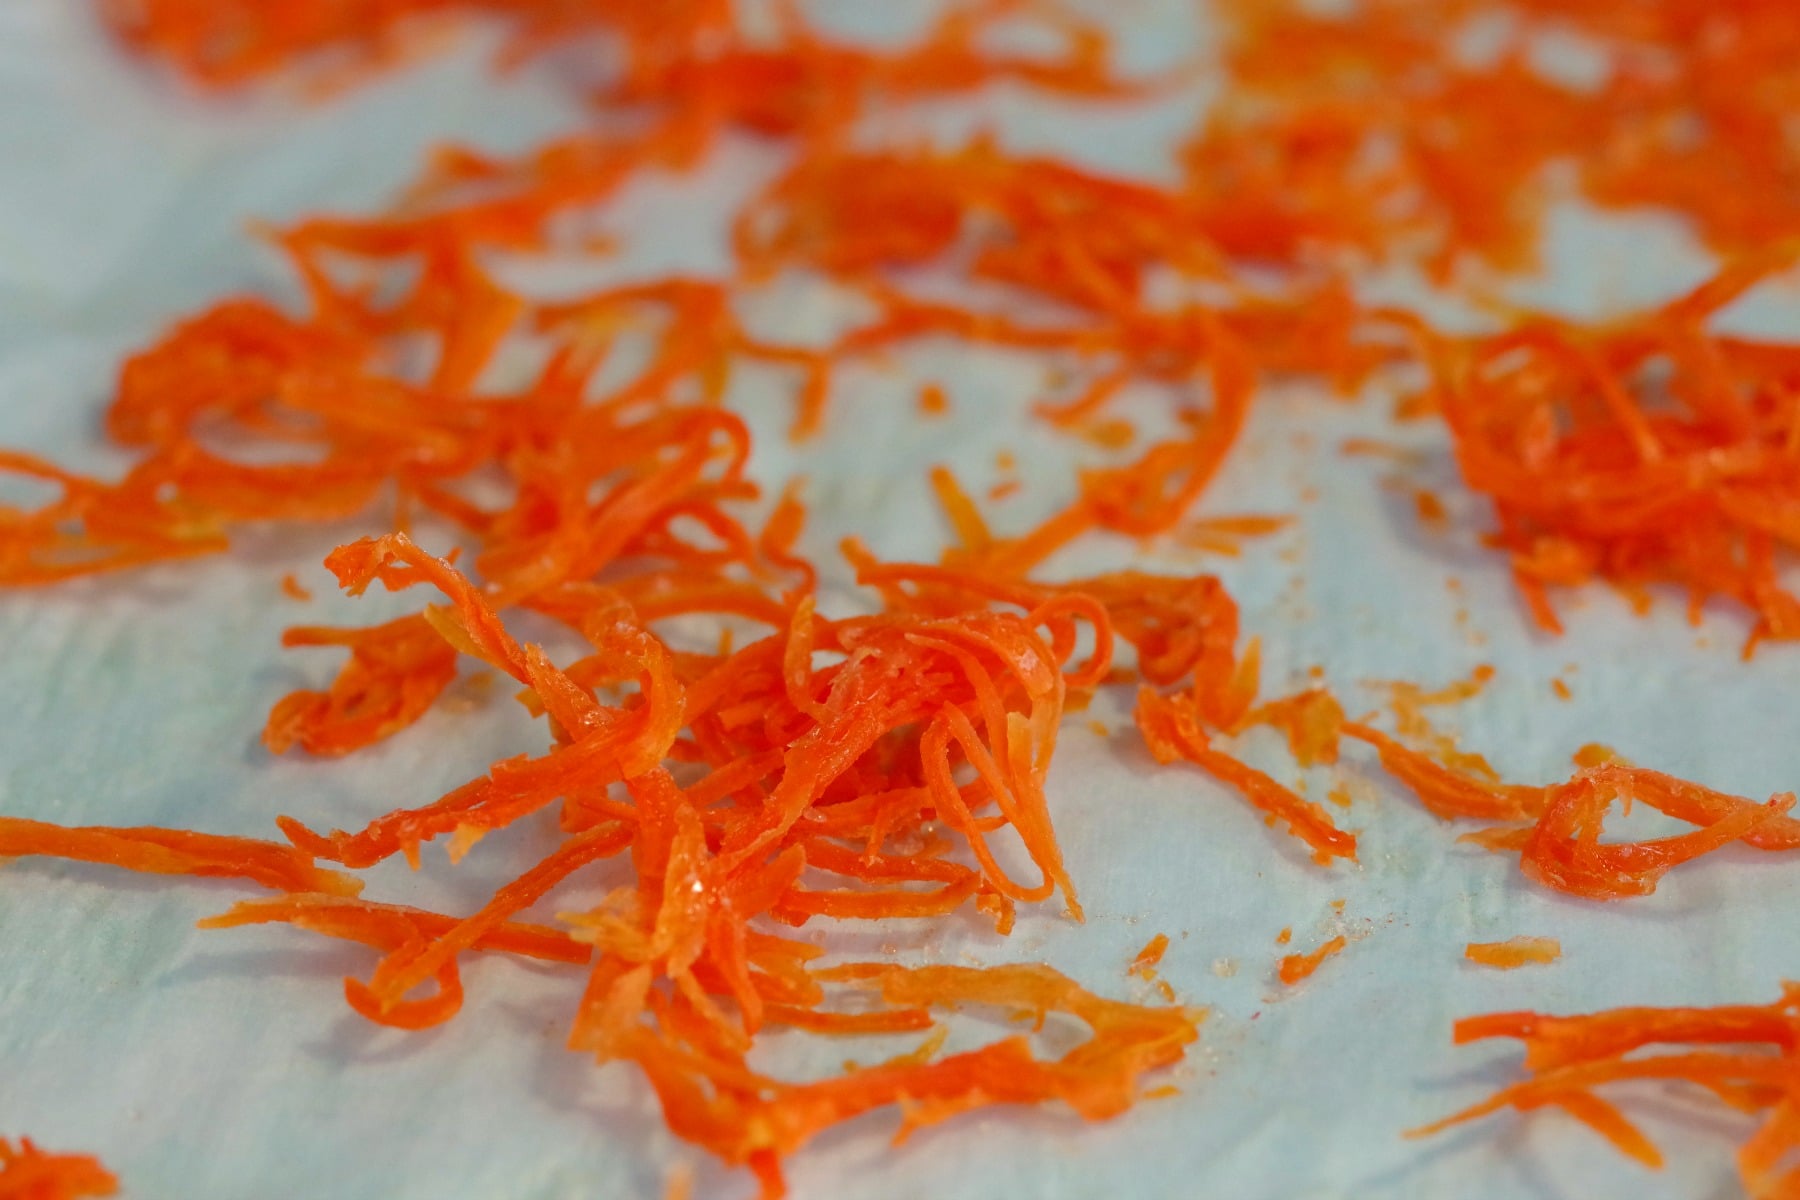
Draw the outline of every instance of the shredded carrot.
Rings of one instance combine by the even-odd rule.
[[[1278,945],[1288,945],[1291,941],[1293,932],[1292,927],[1284,927],[1278,934],[1275,940]]]
[[[1153,938],[1129,968],[1169,1002],[1162,1007],[1106,1001],[1046,967],[817,966],[815,946],[780,931],[811,922],[981,915],[1008,932],[1020,904],[1080,905],[1051,820],[1050,767],[1062,723],[1103,687],[1139,683],[1134,722],[1152,757],[1212,774],[1326,865],[1357,856],[1357,835],[1224,744],[1257,724],[1278,730],[1299,769],[1337,762],[1342,735],[1364,743],[1438,817],[1490,823],[1468,838],[1515,854],[1535,883],[1600,900],[1646,894],[1675,865],[1737,841],[1772,853],[1800,848],[1790,794],[1759,804],[1584,750],[1566,783],[1510,786],[1424,714],[1478,694],[1493,668],[1439,690],[1389,683],[1394,737],[1346,715],[1324,684],[1259,704],[1261,651],[1222,580],[1127,571],[1049,582],[1046,563],[1088,539],[1156,539],[1232,556],[1291,517],[1200,515],[1272,378],[1349,394],[1393,366],[1417,370],[1397,415],[1442,421],[1464,486],[1491,502],[1498,548],[1536,622],[1557,630],[1556,590],[1601,580],[1643,609],[1658,584],[1751,612],[1750,641],[1800,638],[1800,605],[1783,580],[1800,536],[1800,349],[1715,331],[1715,314],[1800,259],[1800,155],[1790,125],[1800,80],[1800,26],[1781,3],[1350,0],[1221,0],[1223,96],[1182,144],[1174,180],[1138,180],[1008,148],[997,138],[885,143],[869,116],[1007,83],[1076,101],[1144,98],[1191,77],[1125,78],[1105,30],[1055,6],[999,0],[951,6],[908,45],[880,50],[829,35],[779,3],[754,32],[729,1],[434,0],[300,6],[249,0],[142,0],[100,7],[120,42],[205,88],[342,87],[431,48],[471,17],[494,28],[507,66],[595,37],[610,49],[582,125],[514,156],[443,146],[392,207],[369,216],[313,215],[262,233],[293,271],[298,305],[231,296],[185,318],[123,364],[104,428],[132,459],[115,481],[0,449],[0,473],[52,494],[34,508],[0,507],[0,586],[28,586],[225,552],[248,527],[355,521],[371,531],[325,560],[348,593],[426,585],[442,596],[381,625],[290,628],[283,645],[337,656],[336,674],[275,701],[262,732],[271,751],[343,756],[419,728],[467,669],[512,679],[545,740],[435,799],[414,797],[348,831],[279,820],[289,844],[177,830],[64,825],[0,816],[0,852],[242,881],[272,890],[201,924],[281,923],[369,947],[370,970],[343,983],[349,1006],[372,1022],[421,1030],[458,1014],[464,953],[523,955],[582,975],[569,1045],[640,1069],[673,1130],[782,1194],[781,1160],[829,1126],[879,1107],[900,1109],[904,1133],[979,1106],[1061,1102],[1089,1120],[1122,1113],[1196,1037],[1200,1020],[1154,972],[1169,939]],[[837,616],[806,546],[800,481],[764,496],[749,423],[727,403],[731,373],[749,366],[784,379],[795,441],[828,432],[844,372],[909,346],[942,341],[1039,357],[1056,393],[1033,410],[1049,428],[1120,453],[1069,480],[1058,509],[1024,529],[1001,529],[942,465],[929,478],[954,540],[936,564],[884,562],[855,540],[842,549],[870,603]],[[1451,283],[1469,266],[1530,266],[1559,165],[1594,203],[1677,213],[1727,259],[1712,280],[1644,314],[1583,324],[1488,303],[1499,332],[1452,335],[1400,307],[1368,308],[1345,265],[1398,260]],[[683,172],[745,137],[780,150],[768,184],[732,218],[727,274],[653,277],[541,301],[506,283],[494,263],[564,247],[567,229],[643,177]],[[1523,1037],[1535,1077],[1485,1108],[1561,1106],[1642,1159],[1655,1152],[1591,1087],[1653,1070],[1623,1056],[1633,1040],[1713,1042],[1793,1024],[1793,996],[1773,1007],[1588,1018],[1489,1018],[1458,1033]],[[534,865],[463,916],[360,899],[357,872],[442,842],[452,864],[500,837],[538,839]],[[1776,1060],[1694,1051],[1659,1068],[1771,1116],[1740,1162],[1755,1195],[1800,1187],[1779,1171],[1800,1127],[1780,1093],[1793,1038],[1779,1034]],[[819,1036],[929,1032],[916,1050],[836,1078],[787,1083],[748,1065],[767,1025]],[[741,310],[786,274],[806,274],[860,298],[860,315],[821,344],[758,333]],[[967,1004],[1085,1023],[1088,1041],[1046,1059],[1021,1035],[948,1056],[936,1015]],[[80,1182],[20,1196],[105,1195],[114,1185],[96,1162],[0,1145],[0,1183],[45,1162]],[[1534,67],[1533,40],[1554,32],[1585,38],[1606,69],[1583,86]],[[1643,843],[1600,840],[1612,801],[1645,803],[1695,830]],[[626,881],[548,927],[520,915],[598,881],[610,860]],[[1292,986],[1345,946],[1342,935],[1279,965]],[[583,649],[560,661],[515,632],[548,624]],[[693,616],[722,622],[710,654],[668,628]],[[1169,411],[1165,435],[1115,414],[1157,396]],[[1497,54],[1464,54],[1459,37],[1498,14]],[[1415,463],[1415,451],[1361,437],[1340,449]],[[1546,951],[1518,939],[1466,951],[1479,962]],[[935,272],[970,286],[959,299],[928,298],[920,279]],[[921,417],[949,411],[943,384],[918,389]],[[1446,498],[1415,490],[1419,518],[1444,522]],[[1020,488],[1006,451],[991,502]],[[541,353],[522,376],[509,357],[521,345]]]
[[[1334,858],[1356,859],[1356,835],[1339,829],[1325,811],[1261,772],[1212,747],[1192,710],[1149,689],[1141,689],[1135,718],[1150,750],[1159,762],[1188,760],[1240,792],[1248,802],[1282,824],[1311,849],[1314,860],[1324,866]]]
[[[290,572],[283,575],[281,581],[282,592],[289,598],[301,602],[311,601],[312,593],[301,584],[294,573]]]
[[[1138,952],[1128,970],[1128,974],[1151,978],[1154,973],[1154,969],[1161,961],[1169,946],[1169,937],[1165,934],[1158,934]]]
[[[1501,942],[1481,943],[1471,942],[1465,948],[1465,958],[1480,965],[1509,970],[1528,965],[1555,962],[1561,955],[1561,943],[1555,938],[1519,936]]]
[[[1559,677],[1552,679],[1551,686],[1553,693],[1560,699],[1566,701],[1570,700],[1573,694],[1567,683]]]
[[[1387,691],[1399,735],[1407,740],[1428,746],[1433,756],[1447,768],[1490,779],[1497,778],[1491,766],[1479,755],[1462,751],[1455,736],[1439,732],[1424,711],[1429,708],[1460,704],[1480,694],[1495,675],[1492,665],[1480,664],[1468,676],[1432,691],[1409,681],[1372,681],[1370,685]]]
[[[117,1195],[118,1181],[94,1156],[77,1154],[55,1154],[42,1151],[28,1138],[21,1138],[16,1144],[0,1136],[0,1200],[73,1200]]]
[[[1776,1197],[1790,1194],[1796,1181],[1790,1159],[1800,1139],[1785,1089],[1795,1066],[1794,1022],[1800,1014],[1800,985],[1786,983],[1781,999],[1766,1005],[1723,1005],[1715,1007],[1625,1008],[1579,1016],[1552,1016],[1529,1012],[1500,1013],[1458,1020],[1453,1035],[1458,1046],[1493,1037],[1514,1037],[1524,1043],[1527,1078],[1460,1112],[1408,1133],[1420,1137],[1512,1107],[1520,1112],[1556,1107],[1586,1125],[1624,1155],[1652,1169],[1664,1165],[1660,1151],[1617,1106],[1596,1094],[1599,1088],[1615,1082],[1683,1082],[1737,1110],[1763,1118],[1739,1150],[1736,1163],[1747,1196]]]
[[[1661,877],[1677,865],[1740,840],[1757,849],[1778,852],[1800,849],[1800,821],[1785,815],[1796,801],[1792,793],[1777,794],[1764,804],[1722,793],[1666,774],[1617,762],[1608,753],[1587,748],[1577,757],[1578,770],[1567,782],[1539,787],[1491,783],[1455,773],[1373,729],[1355,722],[1344,725],[1345,734],[1377,746],[1383,766],[1409,787],[1428,809],[1443,819],[1465,818],[1528,823],[1464,836],[1493,848],[1519,852],[1526,877],[1547,887],[1595,899],[1616,899],[1653,893]],[[1689,833],[1641,842],[1601,842],[1603,820],[1613,801],[1640,802],[1698,828]]]
[[[1347,943],[1345,935],[1337,935],[1310,952],[1285,956],[1279,961],[1278,976],[1283,985],[1293,986],[1310,977],[1326,959],[1342,951]]]
[[[1251,711],[1243,720],[1244,725],[1268,724],[1282,732],[1297,763],[1303,767],[1335,763],[1338,758],[1340,733],[1344,720],[1343,710],[1334,696],[1322,687],[1314,687],[1289,697],[1267,703]]]
[[[0,857],[46,856],[118,867],[136,872],[241,879],[283,892],[318,892],[339,896],[354,896],[361,891],[361,881],[335,871],[315,867],[314,857],[289,845],[253,839],[156,828],[67,827],[23,818],[0,817]]]

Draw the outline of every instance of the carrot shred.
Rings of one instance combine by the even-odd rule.
[[[1345,935],[1336,935],[1309,953],[1286,955],[1279,961],[1278,976],[1283,985],[1293,986],[1310,977],[1326,959],[1342,951],[1348,943]]]
[[[315,867],[313,856],[283,843],[159,828],[68,827],[22,818],[0,816],[0,857],[46,856],[111,866],[143,873],[241,879],[282,892],[320,892],[339,897],[359,894],[363,882],[339,872]]]
[[[1158,934],[1143,947],[1134,958],[1126,973],[1149,979],[1154,978],[1154,970],[1160,963],[1169,946],[1169,937],[1165,934]]]
[[[1465,948],[1465,958],[1480,965],[1509,970],[1528,965],[1553,962],[1561,957],[1561,943],[1555,938],[1520,936],[1500,942],[1481,943],[1471,942]]]

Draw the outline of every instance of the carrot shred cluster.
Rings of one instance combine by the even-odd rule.
[[[1800,349],[1716,331],[1717,313],[1800,256],[1799,160],[1789,114],[1800,91],[1800,23],[1770,1],[1357,0],[1328,14],[1301,0],[1228,0],[1221,67],[1231,86],[1184,143],[1171,181],[1131,179],[975,136],[944,146],[870,137],[872,115],[1004,84],[1083,101],[1138,101],[1184,85],[1192,70],[1128,78],[1101,27],[1032,0],[955,4],[908,46],[879,50],[817,31],[784,3],[753,33],[729,0],[420,0],[319,4],[138,0],[102,6],[122,43],[208,89],[282,78],[330,89],[397,62],[471,18],[498,31],[504,68],[576,42],[611,50],[587,124],[515,157],[443,146],[395,206],[372,216],[317,215],[263,233],[292,269],[303,304],[233,296],[187,318],[124,364],[105,430],[136,457],[116,481],[0,450],[0,472],[54,493],[35,508],[0,507],[0,586],[28,586],[222,553],[250,526],[355,522],[381,531],[338,547],[325,562],[345,590],[434,591],[413,613],[367,627],[295,626],[283,644],[340,656],[335,678],[276,701],[262,733],[271,752],[349,755],[424,723],[468,667],[512,679],[547,740],[441,796],[325,831],[283,816],[284,843],[162,829],[70,827],[0,816],[0,856],[48,855],[151,873],[233,878],[271,890],[201,924],[283,924],[370,947],[379,957],[344,995],[371,1022],[423,1030],[460,1012],[466,954],[522,957],[570,969],[572,1049],[641,1069],[673,1130],[782,1194],[781,1161],[827,1127],[877,1108],[899,1107],[905,1132],[983,1105],[1059,1102],[1088,1120],[1116,1116],[1197,1037],[1199,1019],[1155,973],[1168,938],[1146,945],[1129,972],[1160,989],[1162,1007],[1103,999],[1046,966],[821,965],[816,947],[783,931],[812,922],[983,916],[1005,934],[1023,903],[1082,910],[1053,827],[1048,775],[1062,720],[1102,687],[1136,682],[1135,726],[1154,759],[1198,767],[1326,866],[1357,861],[1358,833],[1233,749],[1233,737],[1268,725],[1301,769],[1337,763],[1343,735],[1362,742],[1437,817],[1485,822],[1471,840],[1516,853],[1533,882],[1592,899],[1647,895],[1673,866],[1726,846],[1800,848],[1791,794],[1760,804],[1600,756],[1557,785],[1515,786],[1432,730],[1418,709],[1478,692],[1492,669],[1440,693],[1396,690],[1397,738],[1353,719],[1324,685],[1263,701],[1260,647],[1220,578],[1133,570],[1051,579],[1056,554],[1087,537],[1160,538],[1227,554],[1289,518],[1195,516],[1275,376],[1349,393],[1390,367],[1423,367],[1431,382],[1410,407],[1441,419],[1466,486],[1491,499],[1501,549],[1538,624],[1560,630],[1551,590],[1602,579],[1637,597],[1662,584],[1754,613],[1752,640],[1800,637],[1800,606],[1780,578],[1800,537]],[[734,371],[774,372],[789,385],[793,439],[821,435],[846,369],[942,340],[1033,357],[1054,371],[1036,416],[1099,453],[1034,525],[997,531],[948,467],[929,479],[955,540],[936,563],[890,563],[853,538],[841,550],[868,604],[827,614],[797,482],[771,496],[753,471],[750,424],[727,403]],[[1730,259],[1711,281],[1655,311],[1594,325],[1520,314],[1501,333],[1453,336],[1412,312],[1362,303],[1351,267],[1400,259],[1450,282],[1475,269],[1529,266],[1559,165],[1594,203],[1674,210]],[[635,179],[692,168],[733,138],[781,146],[781,166],[731,222],[729,277],[658,276],[544,299],[509,283],[508,264],[571,247],[604,255],[610,234],[579,227]],[[455,863],[492,835],[537,841],[540,861],[469,915],[364,900],[357,872],[442,842]],[[931,1033],[915,1053],[819,1082],[782,1081],[750,1063],[764,1027],[827,1035]],[[1686,1039],[1701,1018],[1593,1023],[1602,1063],[1494,1103],[1562,1105],[1641,1158],[1645,1143],[1587,1088],[1624,1072],[1625,1029]],[[1087,1041],[1045,1058],[1022,1036],[940,1057],[941,1015],[969,1005],[1086,1026]],[[759,299],[797,273],[831,287],[857,316],[824,338],[781,340],[749,317]],[[1617,800],[1642,802],[1696,828],[1649,842],[1600,840]],[[1793,1123],[1769,1081],[1719,1067],[1718,1095],[1765,1109],[1784,1149]],[[1540,66],[1542,39],[1572,32],[1590,41],[1604,69],[1586,83]],[[1138,391],[1164,398],[1169,429],[1146,434],[1119,410]],[[1519,942],[1468,946],[1469,958],[1505,967],[1555,954]],[[1292,986],[1347,944],[1341,935],[1278,966]],[[728,626],[717,648],[696,649],[676,631],[694,616]],[[571,657],[516,638],[523,621],[583,647]],[[1765,1195],[1779,1151],[1759,1145],[1744,1169]],[[553,925],[527,915],[601,883]],[[935,381],[916,393],[924,417],[951,407]],[[1549,1018],[1470,1032],[1534,1038]],[[1461,44],[1486,19],[1498,45],[1476,54]],[[0,1145],[0,1165],[55,1160]],[[1421,515],[1450,520],[1437,494],[1418,494]]]
[[[118,1181],[93,1155],[51,1153],[41,1150],[28,1138],[20,1138],[17,1143],[0,1137],[0,1200],[73,1200],[117,1195]]]
[[[1663,1155],[1646,1135],[1598,1090],[1609,1085],[1634,1082],[1688,1083],[1730,1108],[1762,1119],[1739,1150],[1736,1162],[1746,1195],[1757,1200],[1779,1200],[1800,1193],[1800,1172],[1791,1163],[1800,1135],[1793,1092],[1797,1032],[1800,1028],[1800,985],[1786,983],[1780,1000],[1764,1005],[1723,1005],[1715,1007],[1624,1008],[1577,1016],[1553,1016],[1530,1012],[1496,1013],[1457,1021],[1454,1034],[1457,1045],[1498,1037],[1518,1039],[1524,1046],[1527,1079],[1507,1086],[1479,1104],[1411,1132],[1418,1137],[1510,1108],[1523,1112],[1554,1107],[1584,1123],[1629,1158],[1654,1169],[1663,1165]]]
[[[1367,725],[1351,721],[1343,726],[1344,734],[1375,746],[1383,766],[1439,818],[1498,822],[1463,837],[1489,849],[1518,852],[1524,875],[1542,886],[1592,899],[1613,900],[1651,894],[1665,873],[1679,865],[1737,842],[1770,853],[1800,849],[1800,821],[1785,815],[1795,802],[1793,793],[1777,794],[1764,803],[1721,792],[1650,769],[1623,764],[1606,756],[1577,755],[1577,772],[1566,782],[1541,787],[1507,784],[1452,770]],[[1605,820],[1614,803],[1640,803],[1695,827],[1691,832],[1641,841],[1601,841]]]
[[[1744,606],[1758,618],[1752,638],[1800,637],[1800,604],[1780,577],[1800,534],[1792,464],[1800,445],[1800,348],[1784,342],[1719,334],[1708,329],[1709,318],[1766,277],[1791,265],[1800,253],[1796,240],[1738,261],[1684,297],[1647,314],[1590,328],[1544,318],[1436,355],[1436,392],[1464,480],[1492,500],[1499,526],[1491,541],[1509,554],[1515,578],[1540,626],[1561,631],[1549,590],[1603,578],[1635,599],[1653,585],[1671,585],[1684,593],[1693,614],[1715,597]]]

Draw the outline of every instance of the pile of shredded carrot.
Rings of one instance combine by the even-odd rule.
[[[1800,539],[1800,346],[1719,333],[1714,315],[1800,255],[1800,151],[1789,131],[1800,92],[1800,25],[1775,1],[1358,0],[1327,16],[1300,0],[1228,0],[1221,60],[1133,77],[1116,66],[1107,31],[1043,0],[979,0],[952,7],[910,45],[880,50],[822,33],[784,3],[753,30],[729,0],[360,0],[322,5],[138,0],[102,5],[121,42],[200,87],[227,90],[272,80],[330,90],[431,48],[469,19],[498,31],[505,69],[569,44],[594,49],[589,122],[516,157],[443,146],[392,208],[370,216],[318,215],[263,233],[296,274],[302,306],[237,295],[190,316],[124,363],[105,430],[136,459],[120,479],[81,476],[24,451],[0,451],[0,469],[56,493],[36,508],[0,508],[0,585],[23,586],[225,552],[246,527],[351,521],[370,531],[326,559],[346,591],[426,589],[414,613],[375,626],[290,628],[284,644],[335,656],[336,678],[275,702],[262,734],[271,751],[345,756],[415,727],[470,669],[509,675],[546,739],[462,785],[341,831],[282,817],[279,842],[152,828],[75,828],[0,816],[0,855],[51,855],[159,874],[228,877],[269,890],[202,924],[280,923],[369,946],[376,957],[344,996],[369,1021],[420,1030],[457,1015],[467,953],[518,955],[568,968],[570,1047],[641,1070],[673,1131],[783,1194],[781,1161],[834,1123],[891,1106],[910,1130],[982,1105],[1059,1103],[1088,1120],[1118,1115],[1196,1038],[1200,1018],[1156,972],[1168,939],[1149,944],[1131,967],[1167,1004],[1109,1001],[1049,968],[833,963],[786,931],[809,922],[981,916],[1006,933],[1021,903],[1082,911],[1056,839],[1049,772],[1061,722],[1100,688],[1136,684],[1136,729],[1153,757],[1219,780],[1325,869],[1357,860],[1357,833],[1233,749],[1233,735],[1268,725],[1302,768],[1335,763],[1347,734],[1439,817],[1484,822],[1470,840],[1515,853],[1532,882],[1592,899],[1647,895],[1673,866],[1736,842],[1771,852],[1800,848],[1792,794],[1760,804],[1585,750],[1566,783],[1513,786],[1403,710],[1397,737],[1351,718],[1326,686],[1263,700],[1259,648],[1220,578],[1139,571],[1056,579],[1045,564],[1082,538],[1164,538],[1213,547],[1280,529],[1283,515],[1197,516],[1270,378],[1297,379],[1347,395],[1394,371],[1429,379],[1409,409],[1438,419],[1539,624],[1560,629],[1549,589],[1603,580],[1639,599],[1663,584],[1754,612],[1753,639],[1800,637],[1800,608],[1780,577]],[[1035,356],[1055,379],[1035,409],[1043,422],[1104,450],[1035,525],[999,532],[947,468],[929,480],[954,536],[937,563],[891,563],[854,538],[840,550],[866,601],[857,611],[822,612],[799,483],[754,478],[750,427],[728,404],[732,371],[756,367],[787,379],[795,440],[822,434],[844,368],[944,340]],[[1560,178],[1594,204],[1673,211],[1728,258],[1716,277],[1655,311],[1591,325],[1525,314],[1476,337],[1358,297],[1357,269],[1400,261],[1445,282],[1530,265]],[[509,260],[609,247],[608,201],[634,179],[689,170],[734,137],[781,147],[781,170],[733,219],[729,277],[665,276],[544,300],[506,284]],[[1162,182],[1117,176],[978,136],[950,146],[870,136],[870,116],[1007,84],[1074,101],[1121,104],[1174,93],[1211,72],[1226,85]],[[1645,1143],[1590,1087],[1640,1069],[1622,1054],[1643,1040],[1710,1040],[1750,1018],[1643,1014],[1464,1025],[1458,1036],[1525,1036],[1540,1076],[1487,1107],[1559,1103],[1643,1159]],[[472,914],[439,914],[363,898],[359,871],[441,840],[453,865],[492,835],[534,844],[539,862]],[[919,1032],[918,1052],[820,1082],[786,1082],[749,1065],[755,1037],[770,1026],[828,1035]],[[1772,1116],[1745,1156],[1757,1187],[1800,1136],[1763,1058],[1650,1060]],[[974,1005],[1086,1025],[1088,1040],[1051,1058],[1022,1035],[941,1057],[932,1031],[945,1012]],[[855,319],[821,341],[759,333],[745,312],[795,273],[835,289]],[[627,865],[631,881],[553,926],[527,917],[604,859]],[[1640,801],[1696,829],[1650,842],[1601,841],[1612,803]],[[1167,401],[1173,432],[1140,438],[1119,398],[1146,389]],[[1539,61],[1548,36],[1578,37],[1597,66],[1581,77]],[[557,626],[585,647],[563,661],[514,635],[522,619]],[[751,633],[697,650],[671,631],[692,616]],[[1293,985],[1346,945],[1341,935],[1279,965]],[[1555,954],[1504,942],[1469,957],[1505,966]],[[951,404],[935,382],[919,392],[922,417]],[[1788,1001],[1751,1021],[1792,1021]]]

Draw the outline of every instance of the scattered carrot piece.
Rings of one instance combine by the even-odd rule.
[[[1470,942],[1465,948],[1465,958],[1480,965],[1504,969],[1514,969],[1527,965],[1554,962],[1561,956],[1561,943],[1555,938],[1519,936],[1501,942],[1483,943]]]
[[[1311,976],[1326,959],[1342,951],[1347,943],[1345,935],[1337,935],[1309,953],[1284,956],[1279,962],[1278,977],[1284,985],[1293,986]]]
[[[1158,934],[1138,952],[1128,970],[1128,974],[1150,978],[1169,946],[1169,937],[1165,934]]]

